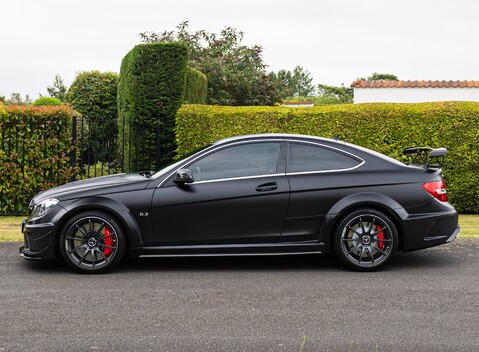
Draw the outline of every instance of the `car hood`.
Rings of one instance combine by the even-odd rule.
[[[138,174],[116,174],[118,175],[104,176],[69,183],[49,189],[39,193],[33,198],[33,202],[36,203],[42,200],[50,198],[56,198],[60,200],[66,200],[74,197],[78,197],[95,195],[99,195],[111,192],[122,191],[122,188],[126,186],[129,189],[133,188],[127,186],[131,186],[138,189],[145,188],[150,181],[150,179]]]

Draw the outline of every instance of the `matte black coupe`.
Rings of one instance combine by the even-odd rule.
[[[408,148],[403,151],[415,158],[407,165],[371,150],[336,140],[297,135],[269,134],[235,137],[219,141],[155,173],[121,174],[74,182],[39,193],[30,201],[28,218],[23,222],[24,244],[19,250],[26,259],[49,259],[60,257],[74,270],[85,273],[100,273],[114,268],[126,253],[133,257],[272,255],[305,254],[334,252],[343,263],[356,270],[369,271],[377,269],[388,263],[397,251],[411,251],[453,241],[459,233],[457,211],[449,204],[441,169],[446,149]]]

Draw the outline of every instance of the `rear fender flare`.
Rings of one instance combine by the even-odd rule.
[[[329,210],[328,214],[326,214],[322,232],[324,235],[321,241],[329,248],[331,245],[331,239],[333,235],[337,224],[343,216],[354,209],[371,207],[380,210],[394,218],[392,219],[399,227],[398,229],[402,235],[405,235],[405,228],[403,227],[401,219],[406,219],[408,215],[405,209],[393,199],[382,194],[364,192],[366,193],[358,193],[344,198],[340,200]]]

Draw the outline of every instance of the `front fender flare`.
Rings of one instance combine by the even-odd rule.
[[[113,199],[106,197],[88,197],[65,202],[61,206],[66,210],[66,214],[63,217],[62,223],[72,215],[81,211],[88,210],[101,210],[109,213],[116,217],[123,227],[129,242],[130,248],[135,248],[142,245],[143,241],[141,230],[136,220],[128,208],[123,204]]]

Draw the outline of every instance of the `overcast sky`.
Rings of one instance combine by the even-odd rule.
[[[398,0],[394,1],[380,0],[298,0],[294,1],[246,0],[237,1],[219,0],[145,0],[130,1],[118,0],[0,0],[0,94],[8,98],[12,92],[30,95],[31,100],[47,94],[46,87],[52,84],[56,74],[60,74],[68,87],[78,72],[92,70],[119,72],[121,60],[128,51],[140,42],[138,33],[148,31],[161,32],[174,29],[180,22],[189,21],[191,30],[205,30],[216,33],[228,25],[245,32],[244,44],[258,44],[264,48],[263,57],[270,70],[292,69],[299,64],[310,71],[315,83],[349,86],[357,77],[365,77],[374,72],[394,74],[405,80],[479,80],[479,2],[471,0]]]

